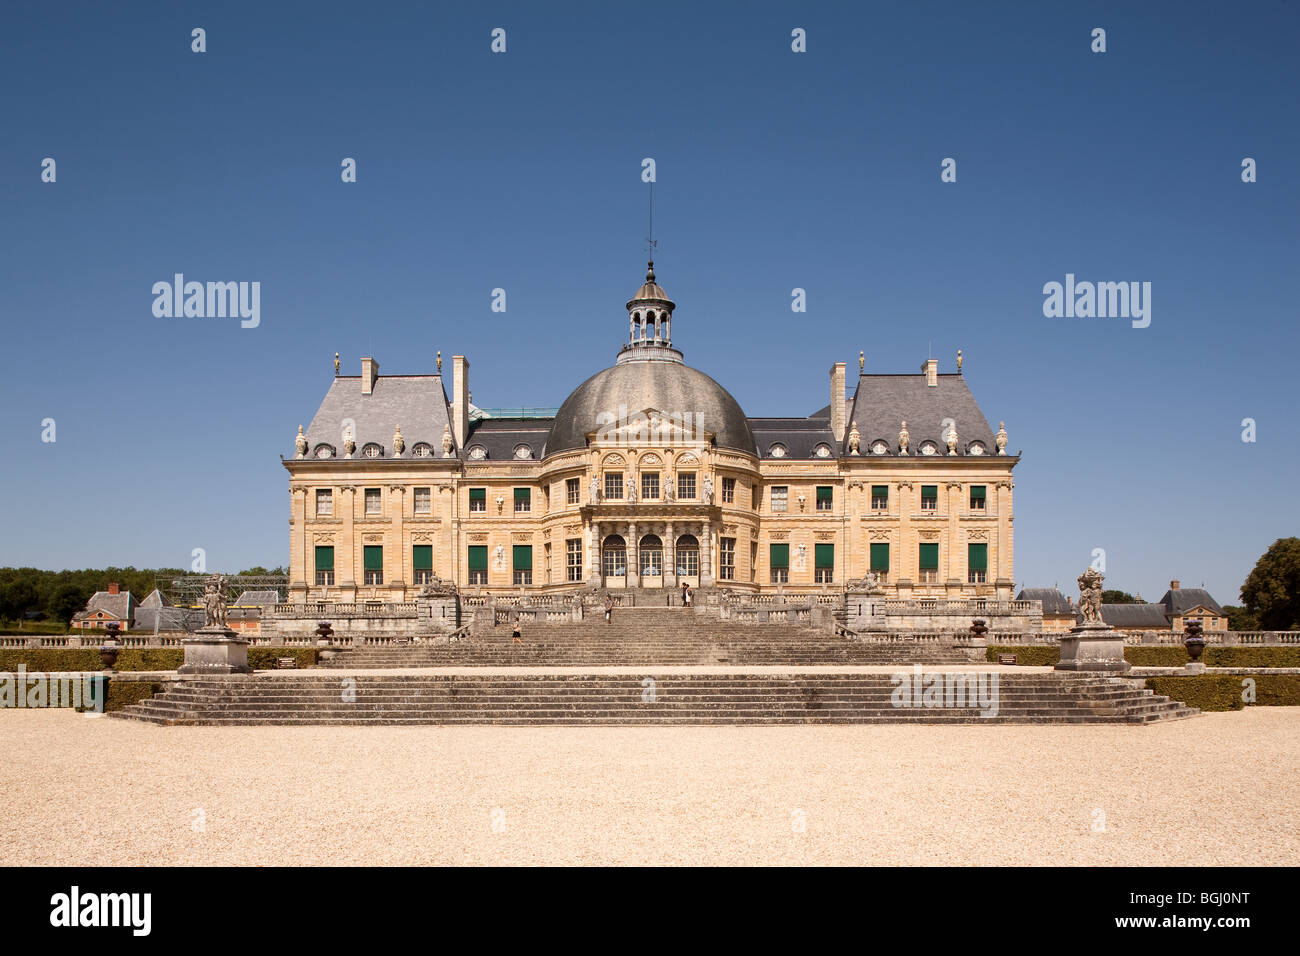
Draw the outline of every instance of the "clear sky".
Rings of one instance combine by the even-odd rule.
[[[351,375],[371,353],[385,372],[432,372],[435,350],[468,355],[476,405],[558,405],[577,382],[611,362],[627,331],[624,304],[644,275],[648,198],[640,161],[656,159],[657,275],[678,304],[673,331],[688,361],[722,381],[750,415],[805,415],[828,404],[828,367],[865,351],[871,372],[915,372],[930,350],[949,372],[961,347],[968,381],[992,425],[1004,419],[1016,451],[1016,583],[1068,587],[1103,547],[1109,584],[1157,600],[1173,576],[1235,604],[1240,582],[1273,539],[1298,533],[1297,306],[1300,3],[555,3],[512,4],[154,3],[6,4],[0,14],[0,236],[0,314],[5,362],[0,377],[0,566],[188,566],[197,546],[216,570],[288,563],[289,492],[280,461],[328,388],[335,350]],[[151,287],[180,271],[193,280],[261,282],[260,326],[242,329],[237,319],[155,318]],[[1045,318],[1043,286],[1070,273],[1082,280],[1151,282],[1151,325],[1138,330],[1125,318]],[[358,182],[341,183],[342,158],[357,159]],[[191,53],[192,28],[206,29],[207,53]],[[791,313],[792,288],[806,289],[807,313]],[[957,160],[957,183],[939,181],[945,157]],[[1106,53],[1091,53],[1093,27],[1106,29]],[[792,52],[792,29],[806,29],[807,53]],[[1258,182],[1242,183],[1243,158],[1256,160]],[[506,53],[490,51],[494,27],[506,29]],[[41,182],[43,158],[55,158],[57,182]],[[507,312],[490,311],[495,287],[507,291]],[[1242,442],[1243,418],[1256,420],[1257,441]],[[41,441],[45,418],[56,420],[56,442]]]

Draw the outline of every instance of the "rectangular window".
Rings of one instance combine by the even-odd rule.
[[[775,513],[782,512],[786,512],[788,507],[788,486],[773,486],[771,489],[771,511]]]
[[[874,510],[887,510],[889,501],[889,489],[888,485],[873,485],[871,488],[871,508]]]
[[[488,549],[486,545],[469,545],[468,550],[468,561],[469,581],[470,585],[486,585],[488,572]]]
[[[625,547],[621,545],[613,546],[607,543],[603,548],[602,559],[602,566],[604,577],[625,577],[627,572]]]
[[[486,512],[486,488],[469,488],[469,508],[470,512]]]
[[[678,548],[676,554],[676,568],[679,575],[694,577],[699,574],[699,552],[697,548],[689,547],[687,548]]]
[[[830,543],[816,543],[814,547],[814,583],[829,583],[833,582],[834,556],[834,545]]]
[[[576,478],[571,478],[566,480],[566,502],[571,505],[580,503],[580,479]]]
[[[581,539],[566,539],[566,552],[567,582],[579,582],[583,579],[582,544]]]
[[[334,586],[334,546],[315,546],[315,574],[316,586],[321,587]]]
[[[833,510],[833,486],[818,486],[816,489],[816,511],[829,511]]]
[[[677,480],[677,495],[679,499],[689,500],[696,498],[696,474],[693,472],[678,473]]]
[[[888,542],[871,542],[870,547],[870,569],[882,581],[887,580],[890,564],[890,546]]]
[[[720,537],[719,542],[719,577],[723,580],[735,580],[735,559],[736,539],[731,537]]]
[[[769,553],[770,579],[771,583],[788,583],[789,556],[789,543],[771,543]]]
[[[987,556],[988,547],[987,543],[973,543],[968,543],[968,583],[985,583],[987,579]]]
[[[531,489],[525,488],[515,488],[513,493],[514,501],[514,511],[518,513],[531,511]]]
[[[923,485],[921,493],[921,510],[937,510],[938,485]]]
[[[659,473],[643,473],[641,476],[641,498],[651,500],[659,499],[660,489]]]
[[[382,514],[382,502],[381,489],[377,488],[368,488],[364,490],[364,507],[366,515],[378,515]]]
[[[604,477],[604,498],[609,499],[618,500],[623,498],[623,473],[619,473],[607,472]]]
[[[532,585],[532,545],[514,545],[512,565],[513,571],[513,583],[517,586]]]
[[[315,512],[317,516],[328,516],[333,514],[332,489],[317,489],[315,493],[316,508]]]
[[[736,483],[735,478],[723,477],[721,487],[722,503],[734,503]]]
[[[365,545],[363,551],[364,585],[383,585],[383,546],[377,546]]]
[[[978,485],[972,485],[970,489],[970,508],[972,511],[977,510],[985,510],[986,500],[986,486]]]
[[[919,575],[922,583],[935,583],[938,578],[938,543],[920,543],[919,548]]]
[[[431,488],[425,487],[416,487],[413,491],[413,513],[418,515],[423,514],[427,515],[432,513],[431,500]]]
[[[414,577],[414,583],[418,585],[430,583],[433,575],[432,545],[412,545],[412,566]]]

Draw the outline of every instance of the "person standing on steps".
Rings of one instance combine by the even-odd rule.
[[[687,607],[688,597],[688,587],[687,583],[683,581],[681,584],[682,602],[683,607]]]
[[[604,609],[605,623],[608,624],[612,623],[612,612],[614,605],[612,595],[607,593],[604,604]]]
[[[511,614],[512,634],[512,644],[517,643],[522,644],[520,626],[519,615],[516,611]]]
[[[685,592],[684,605],[689,608],[693,606],[693,590],[687,585]]]

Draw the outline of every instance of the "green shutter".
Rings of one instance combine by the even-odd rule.
[[[873,498],[887,499],[889,490],[888,485],[872,485],[871,492]]]
[[[834,568],[834,545],[830,543],[817,543],[815,546],[815,567],[819,569]]]
[[[985,543],[968,543],[968,566],[969,570],[978,571],[987,571],[987,553],[988,545]]]
[[[469,488],[469,495],[470,501],[482,501],[486,502],[486,488]]]
[[[870,544],[870,568],[872,571],[887,572],[890,566],[889,558],[890,546],[888,542],[874,542]]]
[[[818,486],[816,489],[816,500],[819,502],[824,501],[833,502],[833,487],[829,486]]]
[[[920,570],[938,570],[938,543],[921,543],[919,547],[919,566]]]
[[[486,545],[470,545],[468,548],[468,570],[473,571],[488,571],[488,549]]]
[[[922,485],[921,497],[926,498],[937,499],[937,485]]]
[[[334,550],[333,546],[316,546],[315,551],[315,570],[320,571],[334,571]]]
[[[526,502],[530,501],[530,489],[526,488],[514,488],[514,499],[517,503],[521,501]]]
[[[772,543],[770,546],[770,567],[778,569],[787,569],[789,566],[789,547],[788,543]]]
[[[513,570],[518,571],[528,571],[532,570],[532,546],[528,545],[513,545]]]
[[[970,489],[970,496],[971,500],[984,500],[986,497],[986,486],[978,485],[973,485]]]
[[[368,545],[363,547],[363,568],[367,571],[383,571],[383,546],[370,546]]]
[[[413,570],[433,570],[432,549],[432,545],[414,545],[412,551],[412,566]]]

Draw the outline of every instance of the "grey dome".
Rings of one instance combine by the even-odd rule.
[[[586,447],[586,435],[599,430],[623,409],[628,416],[653,408],[672,417],[689,413],[702,431],[713,434],[716,446],[757,456],[756,446],[747,420],[737,401],[711,377],[678,361],[623,361],[592,376],[576,388],[559,408],[545,446],[545,455]],[[603,412],[606,419],[597,421]]]

